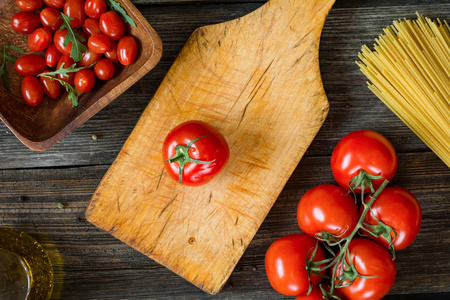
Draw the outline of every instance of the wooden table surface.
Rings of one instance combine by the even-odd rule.
[[[55,270],[55,299],[286,299],[271,288],[264,271],[264,253],[274,240],[288,234],[300,232],[296,219],[296,210],[299,199],[308,189],[323,183],[334,183],[329,163],[333,148],[345,134],[358,129],[372,129],[386,136],[398,151],[399,168],[391,184],[405,187],[414,193],[420,201],[423,211],[422,227],[416,240],[409,248],[398,252],[396,262],[398,270],[395,285],[386,299],[450,299],[450,200],[450,169],[383,104],[366,87],[366,80],[354,63],[362,44],[372,45],[375,37],[394,20],[400,18],[415,18],[416,10],[425,16],[450,20],[450,3],[446,0],[337,0],[324,25],[319,54],[323,82],[330,104],[330,112],[325,122],[221,292],[215,296],[210,296],[152,260],[85,221],[84,211],[99,182],[113,161],[187,39],[196,27],[222,22],[243,16],[264,4],[264,0],[135,0],[135,4],[159,34],[163,42],[163,56],[157,67],[104,109],[55,146],[44,152],[33,152],[20,143],[4,124],[0,123],[0,226],[21,229],[37,239],[50,254]]]

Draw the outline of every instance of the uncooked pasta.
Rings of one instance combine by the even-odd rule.
[[[384,29],[384,33],[377,38],[373,51],[368,46],[363,46],[357,63],[361,70],[370,81],[368,85],[369,89],[382,101],[438,156],[450,167],[450,30],[448,22],[439,20],[435,21],[418,14],[418,20],[402,20],[394,21],[393,25]]]

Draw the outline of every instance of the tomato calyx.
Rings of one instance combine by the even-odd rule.
[[[362,228],[361,228],[364,232],[368,232],[370,234],[366,234],[362,232],[358,233],[363,236],[367,236],[371,235],[377,238],[381,236],[388,242],[391,253],[394,259],[396,258],[395,253],[394,245],[393,244],[397,237],[397,233],[393,228],[382,222],[377,219],[371,208],[369,208],[372,217],[376,222],[377,220],[377,224],[372,225],[365,222],[362,223]],[[394,238],[392,238],[392,233],[394,236]]]
[[[193,159],[189,156],[189,148],[197,141],[210,135],[205,135],[200,137],[199,137],[190,141],[186,146],[178,145],[175,146],[176,154],[173,156],[167,159],[166,163],[171,163],[178,162],[179,166],[179,181],[177,182],[181,183],[183,178],[183,171],[186,164],[186,163],[207,164],[211,163],[215,161],[215,159],[211,161],[204,161]]]
[[[355,190],[357,187],[361,187],[361,190],[364,191],[366,187],[370,188],[371,193],[375,193],[375,190],[372,183],[372,180],[381,179],[384,177],[382,176],[372,175],[368,173],[364,170],[361,170],[359,174],[351,179],[349,183],[349,190],[353,193],[355,194]]]

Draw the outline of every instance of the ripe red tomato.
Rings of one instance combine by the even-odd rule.
[[[25,76],[23,80],[22,79],[21,89],[23,98],[28,105],[32,106],[36,106],[42,102],[43,96],[43,90],[41,85],[39,81],[36,77],[32,76]]]
[[[74,83],[75,88],[82,92],[89,92],[94,87],[95,83],[95,77],[93,71],[89,69],[83,69],[79,71],[78,70],[75,74]]]
[[[85,3],[85,11],[87,15],[91,18],[96,19],[100,18],[101,15],[107,11],[107,5],[105,1],[106,0],[87,0]]]
[[[283,237],[273,242],[266,252],[265,259],[265,264],[266,274],[271,285],[278,293],[288,296],[296,296],[308,292],[309,284],[306,266],[307,259],[311,259],[314,250],[316,246],[316,241],[312,238],[303,234],[292,234]],[[325,259],[323,251],[319,246],[313,258],[314,263]],[[319,275],[311,273],[310,279],[314,287],[322,280]]]
[[[125,25],[123,21],[119,15],[116,12],[112,11],[108,11],[100,16],[99,25],[101,30],[109,39],[114,40],[118,40],[124,35],[125,31]]]
[[[416,197],[409,191],[402,187],[388,187],[384,189],[371,206],[372,212],[378,220],[396,230],[397,236],[393,243],[394,249],[399,250],[404,249],[412,243],[416,237],[419,231],[422,219],[422,212],[421,207]],[[379,238],[369,235],[368,237],[376,241],[385,247],[389,249],[389,243],[384,237],[380,236]],[[377,222],[369,211],[366,216],[364,222],[374,225],[378,223]],[[394,234],[391,232],[391,238],[394,239]],[[367,235],[368,231],[361,231]],[[368,197],[365,199],[366,203],[369,199]],[[362,213],[363,206],[361,210]]]
[[[33,51],[34,52],[39,52],[44,50],[48,48],[52,42],[52,34],[49,28],[41,27],[32,32],[28,37],[27,42],[29,49]]]
[[[74,63],[74,59],[67,55],[62,55],[57,65],[57,69],[59,69],[64,62],[64,67],[62,68],[66,69],[73,65]],[[61,74],[57,74],[57,78],[66,82],[71,85],[74,83],[74,79],[75,75],[73,72],[66,74],[70,76],[67,76],[67,77]]]
[[[109,60],[107,59],[101,59],[101,60],[97,62],[93,69],[96,77],[101,80],[108,80],[113,77],[115,70],[114,64]]]
[[[16,0],[16,3],[18,7],[22,10],[26,12],[32,12],[41,8],[42,4],[42,0]]]
[[[384,179],[391,180],[396,172],[398,163],[396,153],[394,148],[387,138],[377,132],[370,130],[358,130],[350,133],[340,140],[333,152],[331,158],[331,168],[336,181],[344,189],[348,190],[350,180],[357,175],[361,170],[365,170],[369,174],[384,177],[381,179],[371,180],[375,190],[381,185]],[[361,192],[361,188],[357,188],[354,192]],[[369,188],[366,188],[364,192],[370,192]]]
[[[67,29],[62,29],[64,30],[59,30],[55,32],[53,39],[53,42],[58,50],[63,54],[68,55],[70,55],[72,48],[72,41],[71,41],[66,45],[68,46],[64,46],[64,40],[66,36],[68,31]],[[85,39],[80,41],[81,43],[86,42],[86,40],[83,32],[79,30],[75,30]]]
[[[329,184],[324,184],[315,187],[307,191],[302,197],[299,203],[297,211],[297,220],[300,227],[303,232],[313,237],[323,231],[330,233],[336,236],[344,238],[351,234],[359,220],[359,215],[358,208],[353,197],[345,190],[338,186]]]
[[[377,300],[383,298],[390,290],[394,284],[396,273],[396,266],[394,261],[388,251],[380,245],[367,239],[362,238],[352,239],[349,245],[350,258],[357,272],[363,276],[373,277],[371,278],[356,278],[352,284],[346,287],[338,288],[339,292],[349,299],[368,300]],[[343,272],[342,263],[339,263],[336,272],[336,277],[340,276]],[[349,283],[347,279],[343,284]]]
[[[65,1],[66,0],[43,0],[44,3],[48,6],[56,9],[60,9],[63,8]]]
[[[191,186],[197,186],[205,184],[213,179],[225,166],[229,157],[229,147],[224,137],[219,131],[209,124],[201,121],[194,120],[185,122],[175,127],[167,136],[163,144],[162,154],[165,167],[169,175],[174,179],[184,185]],[[205,162],[210,162],[205,164],[201,163],[189,162],[190,159]],[[185,163],[184,169],[179,167]],[[183,151],[186,153],[179,153]]]
[[[43,59],[43,57],[36,54],[27,54],[17,58],[17,59],[15,63],[15,69],[20,75],[25,76],[35,76],[41,73],[48,68],[47,67],[44,57]]]
[[[78,67],[86,67],[90,66],[96,62],[97,62],[102,58],[102,54],[99,54],[88,48],[88,51],[82,53],[82,58],[77,64]]]
[[[12,27],[15,31],[19,33],[26,34],[30,33],[34,31],[38,28],[41,27],[41,22],[39,17],[40,16],[36,14],[31,12],[19,12],[15,14],[12,17],[10,22]]]
[[[64,4],[63,11],[65,15],[74,19],[70,21],[70,25],[71,24],[73,28],[81,28],[86,18],[86,14],[84,8],[84,0],[66,0]]]
[[[136,59],[138,50],[138,46],[136,41],[133,37],[129,36],[125,36],[120,39],[117,45],[117,54],[119,62],[123,65],[129,65],[133,63]]]
[[[117,42],[115,41],[111,41],[111,45],[109,50],[106,53],[105,51],[105,56],[111,61],[114,63],[117,63],[119,61],[117,55]]]
[[[53,43],[52,43],[47,49],[45,56],[45,60],[48,67],[53,67],[57,66],[58,62],[62,55]]]
[[[92,50],[97,53],[102,54],[106,52],[110,49],[111,43],[108,37],[105,35],[101,33],[96,33],[90,36],[88,40],[88,47]]]
[[[99,21],[96,19],[87,18],[84,22],[83,27],[83,32],[87,38],[96,33],[101,33],[101,31],[99,25]]]
[[[60,93],[61,85],[57,80],[53,80],[47,77],[44,77],[40,76],[39,79],[44,92],[47,96],[53,99],[54,99],[58,98]],[[46,73],[50,71],[45,71],[42,73]]]
[[[43,26],[50,29],[51,31],[52,32],[56,32],[60,27],[63,23],[63,21],[60,17],[60,11],[54,8],[48,7],[41,11],[40,16],[40,20]]]

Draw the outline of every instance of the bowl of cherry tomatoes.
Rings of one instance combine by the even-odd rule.
[[[1,0],[2,14],[0,21],[0,118],[22,143],[33,150],[40,151],[46,150],[61,140],[115,99],[156,66],[162,56],[162,42],[155,30],[129,0],[19,0],[15,1]]]

